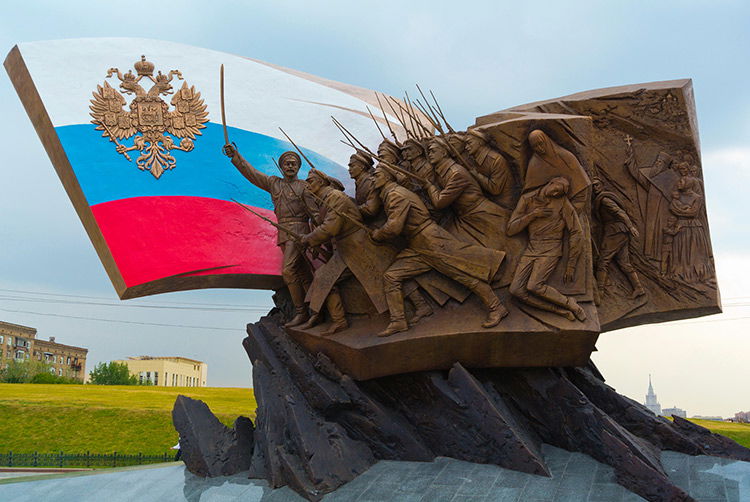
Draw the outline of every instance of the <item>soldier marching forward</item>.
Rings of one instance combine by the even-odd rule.
[[[399,253],[383,276],[386,298],[390,314],[390,324],[377,336],[387,336],[409,329],[405,318],[402,283],[406,280],[432,270],[439,272],[461,284],[477,295],[490,312],[481,326],[489,328],[497,325],[508,313],[489,284],[497,272],[505,253],[458,240],[435,222],[430,216],[427,208],[416,194],[396,183],[393,176],[386,168],[378,166],[374,171],[375,187],[379,189],[387,217],[386,223],[371,234],[375,241],[384,241],[402,235],[408,240],[408,247]]]
[[[340,182],[318,170],[311,170],[307,180],[310,190],[321,202],[321,223],[310,233],[302,237],[302,241],[308,246],[317,246],[330,240],[334,240],[336,250],[331,260],[316,271],[310,290],[310,308],[314,313],[309,322],[299,327],[305,329],[313,326],[319,319],[320,306],[325,302],[332,319],[332,325],[321,334],[325,335],[332,334],[348,326],[336,284],[353,274],[362,286],[379,314],[389,309],[383,287],[382,277],[398,253],[395,248],[387,244],[377,244],[371,240],[355,202],[342,191],[333,187]],[[414,315],[410,322],[415,323],[433,313],[432,309],[419,291],[415,289],[407,296],[414,306]]]

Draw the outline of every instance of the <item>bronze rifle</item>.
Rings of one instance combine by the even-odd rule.
[[[278,230],[282,231],[286,233],[296,242],[300,244],[304,244],[301,236],[290,229],[256,212],[244,204],[239,202],[232,198],[231,200],[245,209],[273,226]]]

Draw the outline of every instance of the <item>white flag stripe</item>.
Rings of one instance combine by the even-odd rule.
[[[329,118],[333,114],[354,134],[366,144],[375,147],[381,138],[366,109],[367,103],[342,91],[243,57],[186,45],[149,39],[105,38],[101,39],[80,39],[23,43],[19,48],[52,122],[55,127],[89,123],[89,101],[97,85],[101,85],[109,68],[116,67],[123,73],[133,69],[133,65],[143,55],[155,65],[155,72],[167,73],[171,70],[179,70],[187,83],[200,92],[207,105],[211,122],[220,123],[219,66],[225,64],[225,95],[228,125],[285,140],[278,127],[282,127],[295,142],[345,166],[352,149],[339,142],[342,136]],[[118,88],[120,80],[114,77],[107,79],[112,87]],[[177,90],[183,83],[175,78],[171,82]],[[151,82],[141,82],[147,92]],[[371,106],[370,108],[379,118],[383,115]]]

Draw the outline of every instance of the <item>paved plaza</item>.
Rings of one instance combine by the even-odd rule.
[[[503,502],[508,501],[537,502],[626,502],[644,500],[615,483],[613,470],[583,454],[569,452],[545,445],[544,452],[545,459],[553,474],[552,478],[521,473],[489,465],[469,463],[448,458],[439,458],[430,463],[380,461],[362,475],[324,498],[324,502],[383,502],[387,501],[410,502]],[[272,491],[264,481],[247,479],[244,474],[223,478],[205,479],[194,476],[186,471],[182,462],[106,471],[0,479],[0,500],[7,502],[69,501],[144,502],[156,501],[217,502],[221,501],[304,502],[302,498],[287,487]],[[694,457],[672,452],[663,452],[662,461],[670,477],[697,500],[703,502],[750,502],[750,463],[705,456]]]

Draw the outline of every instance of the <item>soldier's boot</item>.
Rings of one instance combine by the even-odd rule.
[[[309,320],[309,312],[307,307],[304,302],[305,293],[302,283],[291,283],[287,285],[293,303],[295,307],[295,316],[283,326],[288,327],[292,327],[297,326]]]
[[[597,286],[599,290],[604,290],[606,283],[608,275],[606,268],[601,268],[601,267],[596,270],[595,275],[595,281]]]
[[[635,270],[629,270],[627,274],[633,290],[631,294],[631,298],[635,298],[647,294],[641,283],[637,274]]]
[[[407,296],[414,306],[415,310],[414,314],[409,324],[414,325],[424,318],[432,315],[433,311],[432,307],[427,302],[422,294],[417,290],[415,290]]]
[[[568,297],[567,302],[567,308],[578,321],[582,322],[586,320],[587,316],[585,311],[576,301],[573,297]],[[570,321],[574,320],[567,316]]]
[[[323,321],[323,316],[321,312],[310,311],[312,312],[309,318],[306,322],[295,327],[301,330],[306,330],[311,328],[319,324]]]
[[[332,319],[331,325],[325,330],[321,334],[325,336],[331,335],[348,327],[349,325],[347,319],[346,321],[345,313],[341,297],[337,290],[332,290],[327,299],[326,300],[326,307]]]
[[[408,325],[405,318],[403,297],[400,289],[394,289],[386,292],[386,300],[389,308],[390,316],[390,322],[386,329],[380,332],[377,336],[382,337],[386,337],[396,333],[408,330]]]
[[[489,285],[483,282],[478,282],[477,286],[472,290],[480,299],[482,301],[489,311],[485,320],[482,324],[482,327],[487,328],[493,327],[500,323],[501,320],[508,315],[508,311]]]
[[[595,284],[593,290],[593,297],[594,303],[596,306],[600,306],[601,302],[601,297],[602,295],[598,286],[598,284]]]

